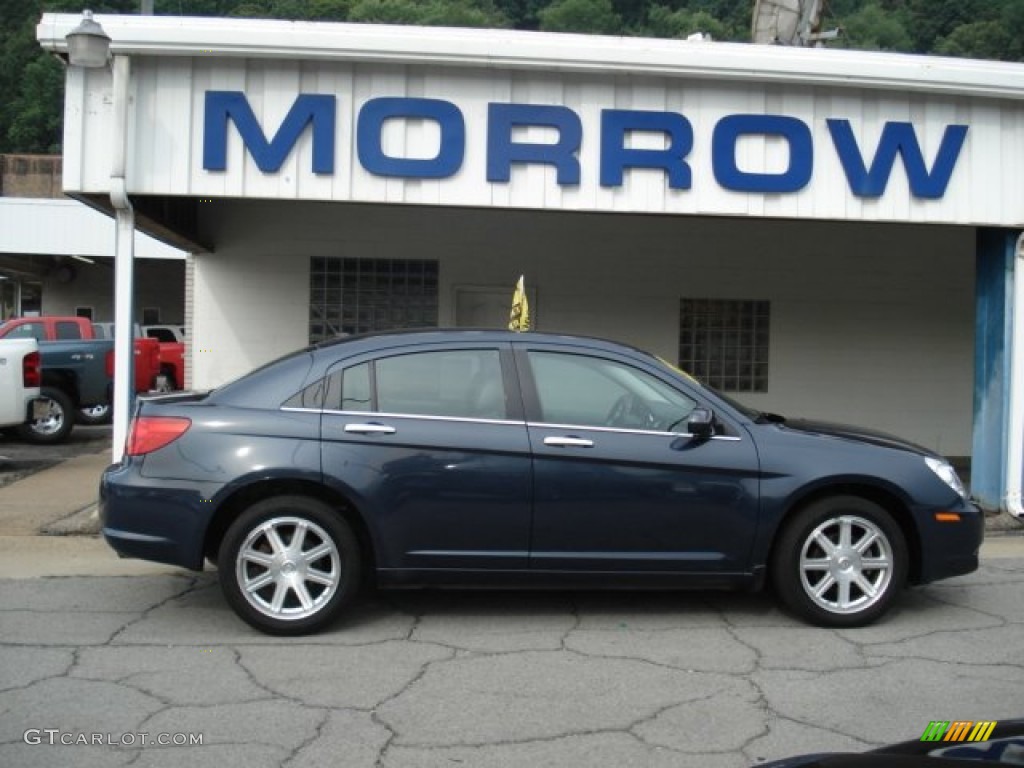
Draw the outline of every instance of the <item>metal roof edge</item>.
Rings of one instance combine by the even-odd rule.
[[[1024,99],[1024,64],[994,61],[821,48],[802,48],[735,43],[604,36],[493,29],[473,29],[257,19],[160,16],[95,15],[112,40],[112,52],[145,56],[209,56],[262,59],[306,59],[613,74],[778,83],[891,90],[1009,99]],[[81,21],[81,15],[46,13],[37,27],[37,38],[43,48],[59,54],[67,51],[65,36]]]

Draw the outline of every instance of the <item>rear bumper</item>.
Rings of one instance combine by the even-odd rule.
[[[165,480],[150,482],[140,474],[129,458],[120,464],[112,465],[104,472],[100,482],[99,511],[104,539],[121,556],[175,565],[194,570],[202,570],[204,559],[204,541],[212,513],[209,491],[215,490],[183,481],[175,484]]]

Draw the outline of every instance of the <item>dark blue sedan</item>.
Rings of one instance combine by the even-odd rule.
[[[557,335],[487,331],[426,331],[375,335],[325,342],[284,357],[208,394],[179,394],[140,401],[122,461],[106,470],[100,486],[104,538],[121,554],[200,570],[206,559],[217,564],[227,602],[251,625],[269,633],[299,634],[318,630],[334,620],[368,579],[382,587],[471,586],[760,588],[769,580],[788,609],[816,624],[839,627],[861,626],[884,614],[906,583],[923,583],[976,570],[984,520],[947,461],[924,449],[886,435],[835,425],[795,421],[745,409],[648,353],[606,341]]]

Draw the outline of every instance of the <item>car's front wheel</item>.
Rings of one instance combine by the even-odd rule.
[[[908,569],[908,550],[900,527],[886,510],[870,500],[853,496],[837,496],[818,500],[797,513],[781,533],[771,565],[773,582],[780,598],[792,611],[817,625],[833,627],[853,627],[867,625],[888,610],[904,585]]]
[[[229,604],[243,620],[261,631],[279,635],[298,635],[318,631],[332,622],[358,592],[361,570],[361,554],[357,539],[346,521],[322,501],[303,496],[278,496],[258,502],[245,511],[228,529],[219,551],[218,566],[222,588]]]

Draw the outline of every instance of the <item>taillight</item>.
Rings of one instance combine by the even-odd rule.
[[[105,364],[106,374],[108,378],[112,378],[114,375],[114,353],[112,349],[107,351],[105,359]]]
[[[168,417],[140,416],[133,420],[130,428],[125,451],[128,456],[137,456],[144,455],[164,447],[183,435],[189,428],[192,420],[182,417]]]
[[[40,366],[41,360],[39,351],[32,351],[23,358],[23,386],[27,388],[35,388],[41,386],[41,368]]]

